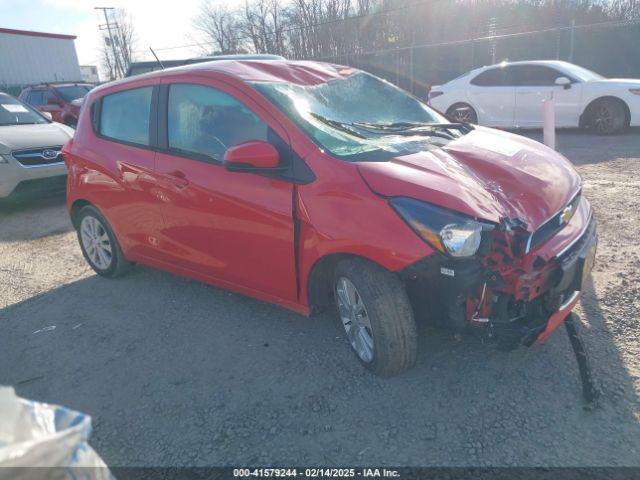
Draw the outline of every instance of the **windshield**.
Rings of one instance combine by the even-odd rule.
[[[0,93],[0,126],[48,123],[50,122],[29,106],[10,96],[9,95]]]
[[[84,97],[91,89],[91,87],[86,85],[76,85],[74,86],[56,87],[57,90],[62,97],[68,102]]]
[[[396,156],[414,153],[431,148],[434,139],[427,135],[406,135],[406,130],[419,125],[446,122],[446,119],[425,105],[396,87],[367,73],[359,72],[348,77],[312,86],[304,86],[285,83],[253,83],[257,89],[304,130],[315,143],[335,156],[349,160],[384,160]],[[406,127],[403,135],[399,135],[400,127]]]
[[[580,66],[572,64],[568,64],[565,66],[567,71],[577,78],[582,81],[591,81],[602,80],[606,78],[601,75]]]

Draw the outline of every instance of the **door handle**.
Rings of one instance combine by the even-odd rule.
[[[180,171],[174,171],[167,174],[169,178],[174,185],[179,188],[184,188],[188,186],[190,182],[188,181],[184,172]]]

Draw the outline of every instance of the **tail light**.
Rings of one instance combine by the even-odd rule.
[[[429,100],[431,100],[444,94],[444,92],[438,91],[432,91],[430,92],[429,93]]]

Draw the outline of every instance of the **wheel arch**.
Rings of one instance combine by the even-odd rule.
[[[75,200],[72,204],[70,208],[70,213],[71,221],[73,225],[76,230],[78,227],[78,214],[83,207],[90,205],[96,208],[94,204],[89,201],[85,199],[80,198]]]
[[[626,102],[626,101],[621,98],[614,95],[601,95],[591,100],[586,106],[581,114],[579,118],[579,127],[582,128],[586,127],[587,123],[588,115],[589,111],[597,102],[605,100],[611,100],[616,102],[623,106],[625,113],[625,121],[628,126],[630,124],[631,116],[630,108]]]
[[[351,258],[357,258],[377,265],[388,270],[384,265],[371,258],[353,253],[345,252],[333,252],[320,257],[316,260],[311,268],[307,277],[307,296],[311,314],[320,313],[324,311],[333,304],[333,288],[332,286],[333,278],[336,267],[340,261]]]

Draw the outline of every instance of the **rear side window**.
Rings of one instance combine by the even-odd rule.
[[[150,145],[149,131],[150,121],[151,102],[153,87],[143,87],[116,93],[103,97],[101,102],[99,126],[99,134],[105,137],[123,142],[146,146]]]
[[[201,157],[205,160],[222,161],[227,149],[240,143],[251,140],[259,140],[268,141],[268,126],[251,110],[228,94],[214,88],[192,84],[175,84],[170,86],[168,104],[168,140],[170,149],[176,151]]]
[[[497,67],[484,71],[471,80],[472,85],[489,87],[502,86],[509,86],[513,85],[512,72],[512,68],[508,67]]]
[[[555,69],[546,66],[538,65],[519,65],[514,67],[515,69],[515,74],[517,81],[517,85],[522,86],[551,86],[555,85],[555,80],[563,75]]]

